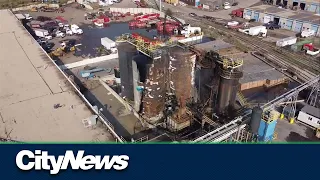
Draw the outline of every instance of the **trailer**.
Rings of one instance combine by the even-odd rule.
[[[276,46],[281,47],[282,47],[295,44],[297,42],[297,38],[295,37],[289,37],[287,38],[286,38],[279,40],[276,42]]]
[[[114,53],[117,52],[116,43],[112,40],[106,37],[102,38],[101,39],[101,45],[102,45],[108,50],[112,50],[110,51]]]
[[[239,31],[252,36],[256,36],[261,35],[259,36],[266,37],[267,35],[267,30],[265,26],[255,26],[257,27],[252,27],[248,29],[239,29]]]

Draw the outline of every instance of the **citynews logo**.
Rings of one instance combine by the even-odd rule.
[[[77,152],[76,157],[73,151],[67,150],[64,155],[59,155],[57,158],[53,155],[48,155],[48,151],[37,150],[33,153],[32,151],[26,150],[22,150],[17,154],[16,159],[16,164],[19,169],[26,171],[34,169],[35,170],[46,170],[50,171],[50,174],[58,174],[62,170],[66,170],[70,163],[72,170],[89,170],[93,168],[97,170],[105,169],[106,170],[114,169],[119,171],[128,168],[129,156],[125,155],[119,155],[109,156],[107,155],[102,157],[99,155],[88,155],[84,156],[85,151],[81,150]],[[23,162],[24,158],[26,158],[29,160],[27,162]]]

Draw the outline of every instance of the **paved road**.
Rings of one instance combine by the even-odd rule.
[[[240,1],[238,6],[231,7],[231,9],[227,10],[220,10],[212,12],[206,11],[201,10],[190,7],[184,6],[186,7],[180,6],[174,6],[170,4],[164,3],[162,3],[162,5],[165,9],[170,8],[176,15],[183,16],[187,15],[190,13],[195,13],[200,16],[201,16],[205,15],[223,19],[230,19],[232,18],[228,15],[230,14],[232,10],[244,7],[247,7],[257,3],[261,1],[259,0],[248,0],[244,1]],[[136,5],[130,0],[122,0],[122,2],[112,5],[112,7],[118,7],[129,8],[136,7]],[[159,3],[161,1],[156,0],[144,0],[151,5],[155,5],[156,2],[159,6]]]

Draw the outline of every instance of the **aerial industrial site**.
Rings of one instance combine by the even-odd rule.
[[[1,6],[0,15],[0,73],[0,140],[19,142],[133,142],[217,142],[305,142],[320,141],[320,28],[319,20],[320,8],[319,2],[268,1],[250,0],[245,2],[232,0],[207,1],[170,0],[160,1],[138,1],[125,0],[119,1],[80,0],[67,2],[48,1],[30,2],[14,7],[9,7],[0,1]]]

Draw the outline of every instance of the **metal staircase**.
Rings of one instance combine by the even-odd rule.
[[[242,107],[247,107],[248,105],[248,103],[246,99],[240,91],[238,91],[236,96],[236,100],[239,102]]]

